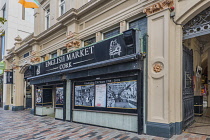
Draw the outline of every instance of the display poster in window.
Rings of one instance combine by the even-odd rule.
[[[94,84],[88,84],[90,85],[83,84],[85,85],[76,85],[75,88],[75,106],[81,106],[94,107]]]
[[[56,87],[56,107],[62,107],[64,102],[63,89],[63,87]]]
[[[36,89],[36,104],[42,104],[42,90],[40,89]]]
[[[107,86],[107,107],[110,108],[116,108],[133,109],[137,109],[137,81],[135,80],[131,80],[133,81],[126,81],[118,82],[108,83]]]
[[[96,95],[95,100],[95,106],[98,107],[106,107],[106,84],[98,84],[100,85],[95,85],[95,95],[96,93],[95,97]]]

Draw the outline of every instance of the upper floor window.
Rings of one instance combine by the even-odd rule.
[[[50,8],[47,8],[45,11],[45,17],[46,25],[45,26],[47,30],[50,26]]]
[[[120,27],[116,28],[103,34],[104,36],[103,35],[104,39],[106,39],[116,35],[120,33],[120,28],[118,28]]]
[[[55,52],[51,54],[51,59],[57,57],[57,52]]]
[[[4,5],[2,9],[3,15],[2,13],[3,18],[6,18],[6,5]]]
[[[62,49],[62,54],[64,54],[68,52],[66,48],[64,49]]]
[[[29,56],[29,52],[28,52],[24,54],[23,57],[25,58]]]
[[[88,39],[84,41],[84,46],[87,46],[96,42],[96,38],[94,37],[89,39]]]
[[[25,20],[29,22],[34,23],[34,15],[33,17],[34,13],[34,9],[30,8],[28,8],[22,7],[22,20]]]
[[[136,28],[140,30],[141,32],[141,34],[142,36],[146,34],[147,32],[147,19],[148,18],[144,17],[133,21],[129,23],[129,29],[134,28]]]
[[[59,14],[60,16],[64,14],[65,12],[65,0],[59,0]]]

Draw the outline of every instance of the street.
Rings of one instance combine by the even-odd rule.
[[[135,133],[106,128],[89,125],[82,124],[69,122],[66,121],[56,120],[54,118],[47,116],[45,117],[35,116],[29,113],[29,110],[19,111],[16,112],[8,110],[6,111],[0,108],[0,140],[28,140],[32,139],[53,140],[96,140],[134,140],[167,140],[159,137],[150,136],[146,135],[139,135]],[[207,136],[184,133],[178,136],[174,136],[170,139],[185,140],[183,139],[196,140],[204,140],[208,139]]]

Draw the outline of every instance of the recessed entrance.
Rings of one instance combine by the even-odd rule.
[[[210,77],[210,7],[205,10],[196,16],[185,25],[183,29],[184,36],[183,43],[183,128],[185,132],[199,134],[210,135]]]

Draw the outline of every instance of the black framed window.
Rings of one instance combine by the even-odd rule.
[[[106,39],[116,35],[120,33],[120,28],[116,28],[112,30],[104,33],[103,36],[104,34],[104,39]]]
[[[137,79],[136,75],[131,77],[127,77],[110,79],[91,81],[79,82],[74,82],[74,109],[82,109],[90,110],[109,111],[116,112],[133,113],[137,113]]]
[[[89,39],[88,39],[84,41],[84,46],[87,46],[96,42],[96,38],[94,37]]]
[[[129,23],[129,29],[136,28],[140,30],[141,31],[141,35],[144,36],[147,32],[147,19],[148,18],[144,17],[133,21]]]
[[[57,57],[57,52],[51,54],[51,58],[53,58]]]
[[[25,58],[29,56],[29,52],[28,52],[24,54],[23,57]]]
[[[62,54],[64,54],[68,52],[66,48],[62,50]]]

